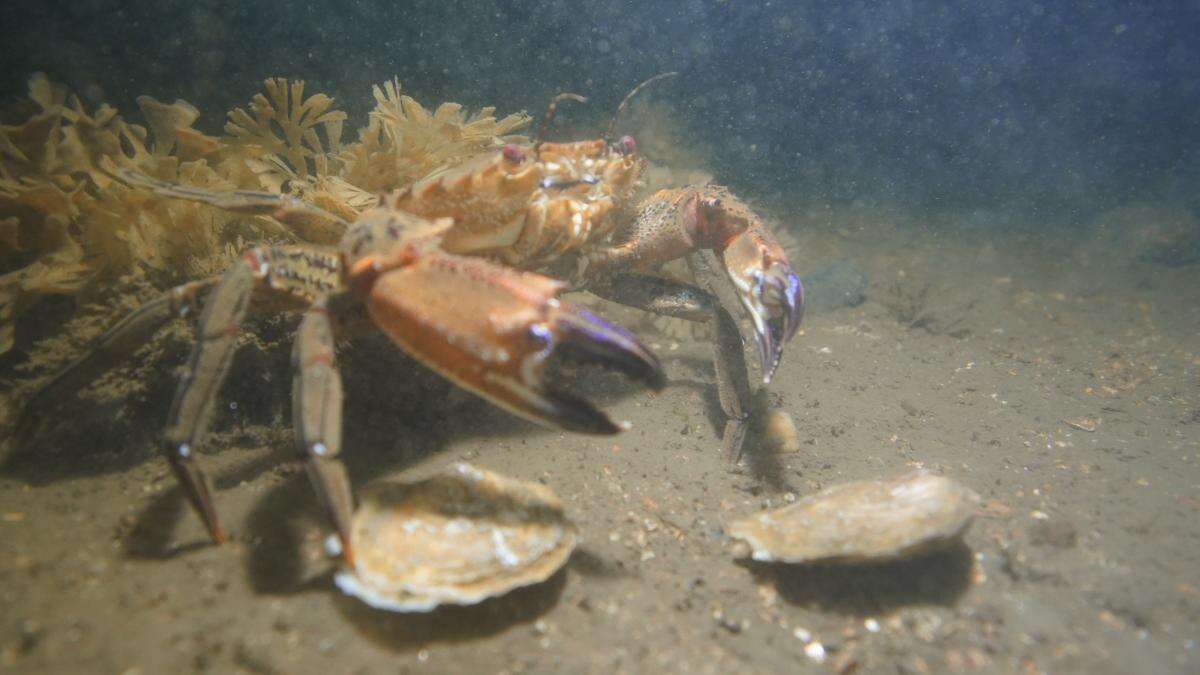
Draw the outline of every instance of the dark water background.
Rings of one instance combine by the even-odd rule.
[[[369,85],[397,75],[408,93],[429,106],[443,100],[537,112],[552,94],[568,89],[592,96],[591,112],[572,111],[575,118],[607,114],[632,84],[660,71],[679,70],[684,75],[659,91],[689,112],[686,123],[718,148],[718,177],[750,195],[783,192],[834,200],[886,200],[926,206],[981,206],[1043,216],[1056,223],[1082,222],[1099,209],[1138,198],[1196,205],[1200,148],[1200,2],[610,2],[537,1],[504,3],[440,0],[281,3],[83,0],[78,2],[6,2],[0,12],[0,95],[5,110],[25,93],[26,78],[38,69],[70,85],[91,103],[106,100],[136,119],[135,96],[146,93],[167,101],[182,97],[203,110],[200,127],[215,133],[226,111],[249,100],[266,76],[302,77],[314,90],[334,95],[357,128],[372,103]]]

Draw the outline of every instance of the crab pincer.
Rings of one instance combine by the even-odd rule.
[[[760,222],[754,222],[727,243],[722,255],[727,274],[737,289],[739,299],[747,311],[753,324],[764,383],[770,382],[779,364],[783,347],[796,333],[804,313],[804,289],[799,279],[792,269],[782,248]]]
[[[726,189],[718,186],[705,186],[694,190],[694,211],[685,210],[685,221],[699,243],[719,254],[725,271],[753,325],[764,384],[769,384],[779,364],[784,346],[796,333],[804,313],[804,294],[801,282],[794,272],[782,247],[759,217],[743,202]]]
[[[547,367],[552,361],[585,362],[613,368],[658,390],[666,382],[658,359],[632,334],[556,297],[566,284],[541,275],[516,270],[480,258],[455,255],[413,243],[379,259],[365,258],[348,264],[349,283],[362,298],[373,321],[400,347],[425,365],[464,388],[516,414],[547,426],[588,433],[611,434],[622,429],[592,404],[558,386]]]

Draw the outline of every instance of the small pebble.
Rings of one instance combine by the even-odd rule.
[[[789,413],[781,410],[772,410],[766,417],[764,439],[770,451],[778,453],[795,453],[800,451],[800,442],[799,435],[792,417]]]

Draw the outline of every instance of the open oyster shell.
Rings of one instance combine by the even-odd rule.
[[[862,562],[887,560],[905,557],[954,540],[963,534],[972,521],[980,497],[975,492],[950,479],[916,471],[890,480],[855,482],[835,486],[785,507],[737,521],[729,527],[729,536],[748,542],[753,560],[768,562],[806,563],[819,561]]]
[[[354,568],[341,570],[334,579],[339,588],[374,607],[399,612],[427,612],[442,604],[472,605],[520,587],[545,581],[564,565],[579,540],[576,526],[566,518],[562,502],[543,485],[512,479],[459,462],[440,474],[416,483],[384,482],[366,488],[352,524],[352,543],[355,553]]]

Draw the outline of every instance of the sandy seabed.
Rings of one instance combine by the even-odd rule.
[[[631,421],[632,431],[607,439],[537,429],[450,388],[377,339],[359,339],[340,355],[347,391],[345,457],[357,486],[381,476],[423,476],[459,459],[522,479],[541,480],[566,500],[585,540],[566,568],[548,582],[469,608],[449,608],[425,615],[386,615],[338,594],[322,546],[325,524],[290,443],[287,321],[263,321],[240,354],[203,460],[216,480],[218,505],[235,541],[211,547],[154,448],[187,342],[180,329],[73,401],[0,473],[0,667],[15,672],[161,673],[198,671],[271,673],[478,672],[1089,672],[1197,672],[1200,661],[1200,264],[1153,254],[1154,207],[1115,214],[1118,229],[1095,227],[1069,236],[993,226],[985,213],[919,218],[877,209],[799,210],[797,270],[805,274],[837,260],[864,270],[871,281],[864,304],[808,314],[765,401],[794,415],[801,436],[799,453],[772,455],[753,443],[740,466],[719,455],[718,418],[707,344],[655,335],[637,312],[613,308],[610,316],[638,330],[662,357],[671,384],[653,396],[614,377],[596,377],[594,395],[615,418]],[[840,482],[897,475],[916,466],[955,478],[982,494],[981,511],[962,545],[912,560],[874,567],[782,566],[736,561],[723,529],[730,521]]]

